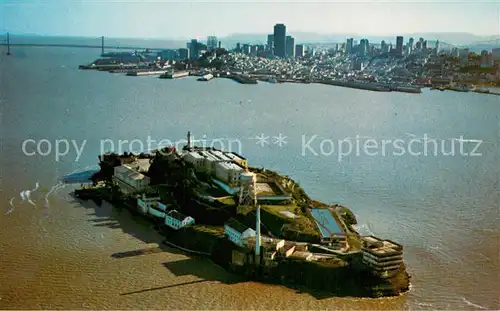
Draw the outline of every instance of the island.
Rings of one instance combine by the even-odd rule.
[[[373,236],[362,236],[355,230],[356,218],[351,210],[339,204],[327,204],[311,199],[297,182],[272,170],[250,166],[242,155],[217,149],[193,146],[189,131],[186,145],[180,150],[173,147],[166,147],[147,154],[122,154],[108,153],[99,155],[100,169],[92,177],[92,183],[74,191],[78,199],[95,201],[99,206],[104,199],[116,208],[128,208],[135,217],[145,217],[151,220],[164,235],[166,244],[194,256],[205,256],[226,269],[247,279],[297,288],[301,287],[328,292],[338,296],[374,297],[393,296],[409,291],[410,279],[403,260],[403,244]]]

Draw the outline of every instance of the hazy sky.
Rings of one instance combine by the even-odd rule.
[[[243,1],[239,0],[227,1],[110,1],[69,1],[50,1],[3,1],[0,5],[0,32],[58,35],[128,37],[175,38],[181,39],[192,38],[203,38],[209,35],[224,36],[235,33],[271,33],[274,23],[286,23],[288,32],[298,31],[324,33],[347,33],[369,35],[386,35],[425,32],[468,32],[480,35],[500,35],[500,1],[428,1],[421,0],[411,1],[300,1]]]

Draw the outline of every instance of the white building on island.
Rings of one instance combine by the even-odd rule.
[[[403,246],[392,241],[388,240],[382,240],[373,236],[366,236],[362,238],[363,245],[362,246],[363,262],[368,266],[378,272],[386,272],[399,269],[403,262]]]
[[[195,221],[194,218],[190,217],[191,216],[186,216],[175,210],[172,210],[165,215],[165,224],[169,227],[176,230],[185,227],[189,225],[194,225]]]
[[[139,172],[130,165],[127,164],[123,165],[114,167],[114,171],[113,180],[120,188],[125,194],[135,192],[141,190],[145,188],[149,185],[150,181],[149,177]]]
[[[224,228],[225,234],[228,238],[231,241],[235,244],[241,247],[245,247],[245,240],[248,238],[257,236],[255,230],[244,225],[239,222],[235,218],[231,218],[225,223]]]

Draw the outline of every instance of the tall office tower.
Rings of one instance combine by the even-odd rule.
[[[190,59],[198,59],[199,56],[198,43],[197,39],[192,39],[188,46],[189,50],[189,55]]]
[[[295,46],[295,56],[296,58],[300,58],[304,57],[304,45],[300,44],[299,44]]]
[[[251,46],[248,44],[243,44],[242,49],[242,53],[247,54],[247,55],[250,54],[251,50]]]
[[[250,47],[250,55],[255,56],[257,56],[258,50],[258,45],[253,45],[251,46]]]
[[[189,59],[189,49],[185,48],[179,48],[178,50],[179,58],[182,60]]]
[[[293,37],[291,36],[286,36],[286,57],[290,58],[294,58],[295,52],[295,42]]]
[[[360,42],[358,50],[359,51],[359,55],[362,57],[366,56],[368,51],[368,40],[366,39],[361,39]]]
[[[274,27],[274,36],[273,34],[274,40],[274,55],[278,57],[285,58],[286,56],[286,26],[283,24],[276,24]]]
[[[236,52],[241,52],[241,45],[239,42],[236,44],[236,49],[235,47]]]
[[[267,50],[272,52],[274,49],[274,35],[272,34],[268,34],[267,39],[267,46],[266,48]]]
[[[385,41],[383,40],[382,39],[380,46],[381,53],[386,53],[387,45]]]
[[[403,40],[404,40],[403,36],[397,36],[396,41],[396,55],[399,56],[403,56]]]
[[[481,53],[480,64],[480,66],[484,68],[485,67],[487,67],[488,63],[488,52],[487,50],[483,50]]]
[[[459,50],[459,54],[460,64],[463,65],[468,65],[469,61],[469,49],[467,48],[463,49],[461,49]]]
[[[427,40],[423,41],[422,49],[425,50],[427,50]]]
[[[346,47],[346,54],[350,55],[351,54],[353,53],[353,38],[349,38],[348,40],[347,38]]]
[[[418,42],[420,46],[419,50],[420,49],[424,49],[423,48],[424,39],[421,37],[420,39],[419,37],[419,42]]]
[[[217,47],[218,42],[217,37],[213,36],[208,36],[207,41],[207,50],[210,52],[215,51]]]
[[[496,48],[492,49],[492,56],[493,60],[500,60],[500,48]]]
[[[440,47],[440,43],[438,39],[435,44],[435,54],[438,55],[439,55]]]

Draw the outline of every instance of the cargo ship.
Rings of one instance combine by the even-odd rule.
[[[331,205],[312,200],[293,179],[270,170],[248,166],[247,159],[237,153],[191,145],[191,137],[188,132],[187,145],[179,150],[174,147],[167,147],[147,155],[117,154],[99,155],[101,169],[91,178],[98,187],[75,190],[76,197],[86,200],[90,199],[100,204],[104,199],[118,208],[123,207],[129,209],[133,214],[150,219],[166,237],[167,244],[188,253],[205,256],[230,271],[244,276],[248,279],[294,287],[301,286],[329,292],[333,295],[368,297],[395,296],[409,290],[409,278],[403,260],[403,245],[372,236],[361,236],[355,229],[356,219],[352,211],[342,205]]]

